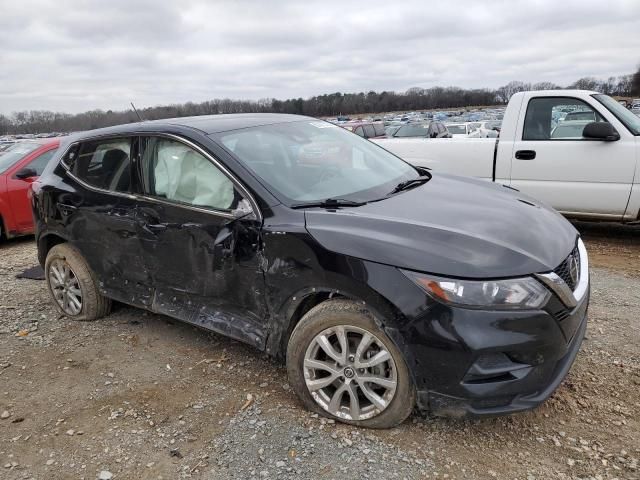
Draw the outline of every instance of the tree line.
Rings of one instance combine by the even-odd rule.
[[[198,103],[191,102],[138,109],[141,116],[147,120],[199,115],[235,113],[281,113],[300,114],[318,117],[339,115],[370,114],[382,112],[461,108],[471,106],[492,106],[505,104],[515,92],[534,90],[560,89],[564,88],[551,82],[529,83],[514,81],[496,89],[466,89],[455,87],[410,88],[406,92],[374,91],[355,93],[333,93],[316,96],[306,99],[301,98],[282,100],[274,99],[246,100],[216,99]],[[15,112],[9,115],[0,115],[0,134],[15,134],[80,131],[139,121],[137,115],[132,109],[118,111],[93,110],[76,114],[37,110]],[[615,96],[627,97],[635,95],[640,96],[640,67],[635,74],[612,77],[602,80],[591,77],[582,78],[567,87],[571,88],[593,90]]]

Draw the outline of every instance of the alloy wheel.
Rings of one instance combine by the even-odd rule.
[[[63,311],[70,316],[77,316],[82,310],[82,293],[78,279],[68,264],[64,260],[56,259],[50,264],[48,274],[48,279],[54,298]]]
[[[332,415],[342,419],[355,421],[368,419],[378,415],[387,408],[393,399],[397,388],[397,373],[396,366],[391,354],[380,339],[368,331],[358,327],[346,325],[339,325],[324,330],[314,337],[306,351],[303,364],[305,383],[315,402]]]

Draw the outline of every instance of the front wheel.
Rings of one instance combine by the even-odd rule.
[[[96,280],[88,265],[78,250],[68,244],[64,243],[55,246],[48,252],[45,263],[45,277],[47,281],[49,290],[59,311],[70,318],[87,321],[97,319],[108,314],[111,308],[111,300],[100,294]]]
[[[415,403],[415,389],[402,354],[388,337],[377,325],[369,313],[360,304],[342,299],[324,302],[310,310],[296,326],[289,341],[287,352],[287,368],[290,382],[307,408],[342,422],[370,428],[388,428],[398,425],[410,415]]]

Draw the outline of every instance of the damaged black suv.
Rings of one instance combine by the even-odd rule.
[[[291,385],[308,408],[347,423],[371,427],[389,427],[403,421],[415,407],[435,414],[470,415],[509,413],[534,407],[549,397],[568,372],[584,337],[589,291],[587,252],[575,229],[555,211],[516,191],[486,182],[434,173],[410,165],[376,145],[330,123],[294,115],[246,114],[196,117],[133,124],[82,133],[68,139],[33,188],[32,202],[36,220],[39,256],[54,302],[67,317],[90,321],[108,314],[113,300],[170,316],[242,341],[286,361]]]

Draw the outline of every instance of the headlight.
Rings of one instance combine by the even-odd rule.
[[[402,270],[405,275],[432,297],[445,303],[473,308],[506,309],[537,309],[542,307],[548,300],[551,294],[543,285],[532,277],[527,277],[503,280],[484,280],[476,281],[451,279],[426,275],[410,271]]]

